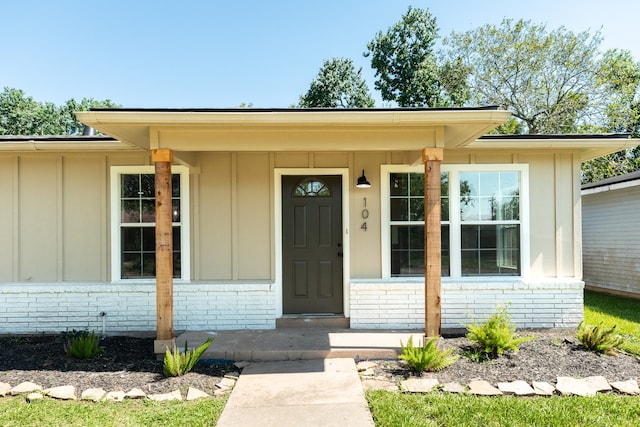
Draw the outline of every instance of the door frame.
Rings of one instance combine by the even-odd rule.
[[[283,314],[283,283],[282,264],[283,260],[282,253],[282,175],[304,175],[311,176],[334,175],[341,176],[342,182],[342,211],[343,275],[342,279],[343,299],[343,312],[345,317],[349,317],[350,244],[349,237],[349,194],[350,172],[348,168],[274,168],[274,213],[275,225],[274,229],[275,255],[275,294],[276,318],[281,318]]]

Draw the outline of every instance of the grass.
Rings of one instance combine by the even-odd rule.
[[[147,400],[127,400],[118,403],[110,402],[86,402],[58,401],[48,398],[28,403],[23,396],[0,398],[0,425],[5,427],[12,426],[72,426],[95,427],[122,426],[145,426],[149,425],[166,426],[187,425],[191,427],[215,425],[228,398],[207,399],[190,402],[155,402]]]
[[[460,426],[561,426],[565,427],[590,425],[623,426],[637,425],[640,418],[640,396],[622,396],[614,394],[599,394],[594,397],[576,397],[524,398],[511,396],[489,397],[448,394],[438,392],[426,394],[409,394],[376,390],[370,390],[365,392],[377,427]],[[640,356],[640,300],[620,297],[585,291],[585,323],[596,325],[602,323],[609,327],[616,325],[616,331],[626,337],[621,349]]]
[[[526,399],[519,397],[486,397],[467,395],[453,395],[441,393],[417,394],[407,394],[377,390],[366,393],[376,426],[381,427],[401,426],[406,427],[431,426],[515,426],[561,426],[565,427],[590,425],[599,426],[634,426],[640,418],[640,397],[625,397],[603,394],[592,397],[559,397]]]
[[[625,337],[625,342],[619,347],[625,351],[640,356],[640,299],[633,299],[610,295],[589,291],[585,291],[584,302],[584,320],[586,324],[597,325],[602,323],[606,326],[611,327],[616,326],[616,332]]]

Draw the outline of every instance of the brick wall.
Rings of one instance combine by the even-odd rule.
[[[442,281],[442,330],[454,330],[461,329],[474,318],[478,321],[483,321],[495,311],[496,304],[501,303],[507,305],[512,321],[520,328],[576,327],[583,317],[583,282],[571,279],[550,280],[529,282],[517,279],[513,281],[483,282],[454,282]],[[359,281],[351,283],[350,300],[350,319],[352,328],[369,329],[375,328],[388,329],[420,329],[424,327],[424,282],[395,282]]]
[[[156,331],[155,284],[59,284],[0,284],[0,333],[24,333],[57,332],[87,329],[102,332],[103,322],[100,312],[106,312],[104,320],[107,333],[142,331]],[[196,330],[270,329],[275,327],[275,310],[274,293],[270,284],[183,284],[175,283],[174,288],[174,327],[176,331],[189,329]]]

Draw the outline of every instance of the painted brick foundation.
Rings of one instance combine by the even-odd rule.
[[[472,281],[452,282],[445,279],[442,284],[442,330],[458,330],[473,319],[483,321],[495,311],[497,303],[507,304],[512,321],[520,328],[575,328],[583,318],[583,281],[564,279],[537,281],[526,281],[522,280],[487,282]],[[358,281],[351,283],[350,296],[350,309],[351,329],[424,329],[424,282],[410,281]]]
[[[53,284],[0,284],[0,334],[21,333],[56,333],[64,331],[88,329],[102,332],[103,322],[100,312],[105,312],[104,325],[107,334],[144,331],[154,332],[156,327],[155,284],[84,284],[57,283]],[[513,322],[522,328],[576,327],[583,317],[583,282],[570,279],[527,281],[517,279],[512,281],[481,282],[477,281],[452,282],[445,280],[442,285],[442,326],[444,330],[460,329],[473,318],[479,321],[486,319],[495,309],[497,303],[507,303]],[[174,288],[174,327],[176,331],[198,330],[274,329],[277,303],[274,283],[175,283]],[[350,323],[352,329],[422,329],[424,325],[424,284],[418,281],[354,281],[350,284]]]
[[[102,332],[103,322],[100,312],[106,313],[104,320],[106,333],[111,334],[121,332],[156,331],[156,313],[155,284],[0,284],[0,333],[24,333],[57,332],[87,329]],[[271,283],[255,284],[251,283],[223,284],[175,283],[174,288],[174,330],[212,330],[275,329],[275,301]]]

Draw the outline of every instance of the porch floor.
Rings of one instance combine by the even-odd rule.
[[[183,349],[186,341],[190,349],[199,346],[209,337],[214,337],[214,340],[201,359],[211,359],[236,361],[275,361],[341,358],[370,359],[379,359],[396,358],[400,351],[400,342],[406,343],[412,335],[415,343],[423,339],[424,331],[392,331],[310,328],[305,329],[293,328],[280,328],[268,330],[241,330],[209,332],[205,331],[187,331],[176,337],[176,344],[179,349]]]

